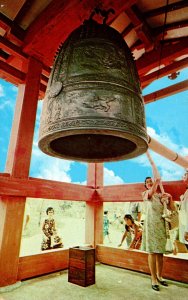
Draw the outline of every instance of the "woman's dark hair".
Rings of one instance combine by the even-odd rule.
[[[132,223],[134,223],[134,218],[129,214],[125,214],[124,219],[126,218],[127,219],[131,220]],[[129,232],[130,230],[129,226],[126,224],[125,226],[125,230]]]
[[[54,213],[54,211],[53,207],[48,207],[46,211],[47,216],[49,211],[53,211]]]
[[[145,178],[145,180],[144,185],[147,190],[146,183],[147,179],[151,179],[151,177],[149,176]]]
[[[129,214],[125,214],[124,219],[126,218],[127,219],[131,220],[133,224],[134,222],[134,218]]]

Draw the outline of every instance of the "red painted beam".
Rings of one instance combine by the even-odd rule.
[[[138,37],[143,43],[146,50],[152,50],[154,46],[152,31],[150,27],[145,20],[144,21],[143,15],[139,9],[138,9],[137,5],[134,5],[132,6],[126,10],[126,12],[129,18],[134,25],[134,28],[136,32]]]
[[[89,0],[55,1],[57,0],[51,2],[45,10],[41,13],[40,18],[36,19],[28,29],[24,42],[23,51],[28,54],[33,56],[40,60],[42,60],[45,64],[50,66],[52,63],[54,55],[58,47],[68,36],[72,31],[82,24],[82,22],[90,17],[90,15],[94,9],[99,3],[95,0]],[[136,2],[135,0],[130,0],[126,1],[122,0],[116,1],[106,0],[102,5],[102,9],[106,9],[113,8],[115,11],[115,16],[117,16],[123,11]],[[111,20],[115,17],[111,14],[108,20],[110,24]],[[102,24],[101,17],[100,19]]]
[[[150,71],[154,68],[158,67],[159,66],[159,62],[160,60],[160,65],[164,64],[165,65],[171,64],[171,62],[175,60],[177,58],[184,55],[187,55],[187,51],[188,37],[185,38],[180,41],[182,42],[178,42],[171,45],[164,45],[162,49],[162,56],[159,48],[144,54],[140,59],[136,61],[137,71],[138,69],[139,76],[142,76]]]
[[[153,102],[163,98],[168,97],[175,94],[185,91],[188,89],[188,80],[186,80],[168,87],[154,92],[144,96],[144,100],[145,104]]]
[[[22,196],[36,198],[55,199],[62,200],[88,201],[93,199],[93,192],[98,194],[97,201],[112,202],[121,202],[138,201],[142,201],[141,194],[145,189],[143,183],[127,184],[121,185],[105,186],[101,188],[95,189],[85,186],[69,183],[60,182],[35,178],[23,179],[8,177],[8,174],[4,175],[0,174],[0,197],[5,195],[9,196]],[[163,183],[166,192],[170,192],[175,200],[179,200],[179,196],[185,192],[186,186],[183,181],[170,181]]]
[[[0,47],[4,50],[8,52],[8,53],[13,55],[19,58],[24,61],[26,61],[28,58],[28,56],[22,52],[20,47],[14,44],[7,39],[1,36],[0,37]]]
[[[22,42],[21,42],[25,34],[25,30],[23,29],[19,26],[13,21],[6,17],[4,14],[0,13],[0,27],[6,30],[7,32],[7,36],[8,34],[10,38],[10,31],[13,31],[14,38],[17,42],[18,44],[22,44]]]
[[[145,18],[149,18],[154,17],[159,15],[164,14],[167,12],[176,11],[174,10],[184,9],[182,8],[187,7],[187,0],[181,0],[183,1],[178,1],[178,2],[167,5],[151,10],[145,12],[144,15]]]
[[[55,181],[47,180],[32,178],[26,179],[22,179],[4,176],[0,176],[0,196],[22,196],[36,198],[53,199],[62,200],[89,201],[92,197],[93,191],[90,187],[75,184],[59,182]]]
[[[25,79],[25,74],[17,69],[7,64],[6,62],[0,61],[0,78],[2,78],[9,81],[10,82],[17,85],[23,83],[24,83]]]
[[[172,64],[157,71],[153,72],[150,74],[144,76],[140,78],[141,84],[143,88],[145,87],[155,80],[156,80],[165,76],[169,75],[187,67],[188,67],[188,58],[186,58],[179,61],[175,62]]]
[[[110,186],[106,186],[97,190],[97,192],[101,200],[101,201],[108,202],[125,202],[138,201],[142,201],[141,193],[145,190],[144,183],[136,183],[134,184],[116,185]],[[163,185],[166,192],[170,193],[173,197],[174,200],[178,201],[180,196],[180,195],[184,193],[186,188],[186,184],[184,182],[180,181],[172,181],[170,182],[163,182]]]

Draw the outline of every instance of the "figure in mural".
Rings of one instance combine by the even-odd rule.
[[[110,223],[108,216],[108,211],[104,211],[103,220],[103,235],[104,241],[107,236],[109,242],[111,243],[109,231],[109,227]]]
[[[163,254],[166,253],[166,248],[167,238],[166,233],[165,222],[162,217],[163,211],[163,202],[168,200],[168,209],[172,210],[176,209],[171,195],[166,193],[159,193],[157,190],[161,183],[161,179],[157,176],[153,181],[151,177],[146,177],[145,181],[145,185],[146,191],[142,192],[142,197],[144,202],[145,210],[145,217],[143,230],[141,250],[148,252],[148,261],[149,267],[151,274],[151,283],[152,287],[155,291],[159,291],[159,283],[164,286],[168,286],[167,282],[162,278],[163,262]]]
[[[29,203],[27,202],[29,201],[26,201],[25,206],[24,216],[23,225],[23,236],[30,236],[31,232],[30,224],[31,218],[31,208]]]
[[[44,221],[42,227],[43,234],[43,238],[41,248],[42,251],[47,250],[58,248],[63,248],[63,245],[62,240],[57,233],[54,217],[54,210],[52,207],[48,207],[46,211],[47,217]]]
[[[142,236],[142,228],[139,223],[136,223],[133,218],[130,214],[126,214],[124,217],[125,225],[125,231],[122,237],[121,242],[118,246],[119,247],[121,247],[125,239],[127,239],[128,240],[127,243],[129,249],[139,249],[141,244]],[[130,241],[131,239],[131,243],[129,243],[129,239]],[[130,239],[129,237],[130,235]]]

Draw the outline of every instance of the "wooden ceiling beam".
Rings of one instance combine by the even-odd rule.
[[[142,88],[143,88],[149,85],[153,81],[168,75],[174,73],[187,67],[188,67],[188,58],[185,58],[185,59],[175,62],[172,64],[161,69],[150,74],[144,76],[140,78],[140,80]]]
[[[163,45],[162,52],[162,54],[160,50],[161,49],[154,49],[154,50],[144,54],[140,59],[136,61],[137,69],[140,77],[147,73],[153,69],[157,67],[159,67],[159,61],[161,65],[165,64],[164,65],[172,63],[174,60],[181,56],[186,55],[187,55],[187,51],[188,37],[187,37],[183,39],[182,38],[181,42],[168,45]]]
[[[163,98],[165,98],[173,95],[187,90],[188,88],[188,80],[186,80],[178,83],[154,92],[144,96],[144,100],[145,104],[147,104]]]
[[[93,0],[85,0],[81,1],[77,0],[69,1],[55,1],[53,0],[40,15],[40,18],[37,18],[30,26],[27,31],[26,38],[25,36],[23,51],[28,54],[44,62],[46,65],[51,66],[52,64],[54,55],[58,47],[68,36],[75,28],[79,27],[84,19],[88,19],[91,13],[97,5],[99,1]],[[104,9],[109,9],[109,7],[114,9],[117,17],[120,13],[124,11],[130,6],[136,2],[135,0],[130,0],[126,1],[122,0],[116,1],[113,2],[113,7],[111,0],[106,0],[101,7]],[[109,15],[109,23],[114,16],[114,15]]]
[[[126,13],[133,24],[134,25],[134,29],[136,32],[139,39],[144,43],[146,51],[152,50],[154,46],[153,38],[152,35],[152,31],[150,27],[144,19],[142,14],[136,5],[130,6],[132,7],[127,8]]]
[[[184,28],[188,27],[188,20],[184,20],[182,21],[174,22],[170,24],[165,24],[165,26],[158,26],[160,27],[153,28],[153,32],[155,36],[159,36],[160,35],[162,36],[164,31],[166,32],[168,31]]]
[[[167,5],[168,6],[164,6],[151,10],[148,11],[143,14],[144,16],[144,18],[149,18],[157,16],[165,13],[168,12],[174,11],[187,7],[187,0],[182,0],[184,1],[181,1]]]
[[[134,27],[132,23],[130,23],[123,31],[121,34],[124,39],[126,36],[127,35],[134,29]]]
[[[137,40],[130,48],[130,49],[132,53],[135,49],[140,50],[144,48],[144,45],[142,41],[141,40]]]
[[[24,83],[25,79],[25,73],[22,72],[6,63],[7,62],[0,61],[0,78],[2,78],[9,81],[10,82],[17,85],[23,83]]]
[[[20,23],[27,12],[32,6],[35,1],[36,0],[26,0],[19,11],[14,20],[15,23],[18,24]]]
[[[24,53],[23,52],[20,47],[16,45],[10,41],[8,40],[4,37],[0,36],[0,45],[1,49],[7,53],[16,57],[17,58],[21,59],[23,63],[27,63],[28,61],[29,56]],[[44,75],[42,78],[43,81],[47,83],[50,75],[51,70],[48,66],[44,65],[43,66],[42,74]],[[13,67],[16,67],[14,64]]]
[[[5,51],[8,53],[17,57],[24,61],[27,61],[28,57],[27,55],[22,52],[20,47],[14,44],[8,40],[4,37],[0,36],[0,47]]]
[[[17,69],[12,66],[1,60],[0,61],[0,78],[1,78],[17,86],[18,84],[22,84],[25,82],[26,74],[23,72]],[[40,99],[41,99],[44,97],[48,80],[47,76],[41,75],[41,81],[39,93]]]
[[[11,20],[1,13],[0,14],[0,27],[4,28],[5,27],[7,32],[7,36],[14,36],[13,38],[17,40],[20,43],[18,44],[22,44],[22,40],[23,40],[25,35],[25,31],[19,26]]]
[[[0,50],[0,60],[6,61],[9,57],[9,54],[1,49]]]

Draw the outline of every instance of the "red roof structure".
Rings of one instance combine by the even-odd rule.
[[[113,7],[115,14],[109,14],[108,24],[120,32],[134,56],[142,88],[146,87],[152,82],[165,76],[176,77],[177,72],[188,66],[188,4],[186,0],[166,0],[138,0],[103,0],[72,0],[68,1],[56,0],[3,0],[0,5],[0,77],[13,84],[18,86],[18,96],[13,127],[13,131],[10,141],[5,172],[0,174],[0,221],[1,225],[0,240],[0,286],[11,285],[17,281],[62,269],[66,269],[68,265],[68,249],[25,257],[19,257],[19,253],[26,197],[39,198],[82,201],[86,201],[86,243],[91,244],[97,248],[97,259],[102,262],[143,272],[149,272],[146,262],[147,258],[146,253],[130,253],[134,263],[130,264],[127,260],[128,254],[124,255],[123,250],[100,246],[103,242],[102,223],[104,201],[114,201],[121,202],[142,200],[140,194],[143,188],[142,184],[103,187],[103,164],[91,163],[88,167],[88,181],[87,186],[83,186],[28,177],[30,164],[34,129],[38,99],[43,99],[55,54],[60,44],[62,44],[73,30],[82,24],[84,20],[89,18],[92,11],[99,6],[105,10]],[[185,261],[173,258],[173,265],[169,257],[165,260],[168,266],[165,270],[166,277],[187,282]],[[179,83],[155,92],[144,97],[145,104],[187,90],[188,80]],[[176,199],[184,192],[185,184],[181,181],[164,183],[166,191],[171,193]],[[186,158],[182,158],[182,163],[186,166]],[[155,150],[158,151],[158,147],[154,145]]]

